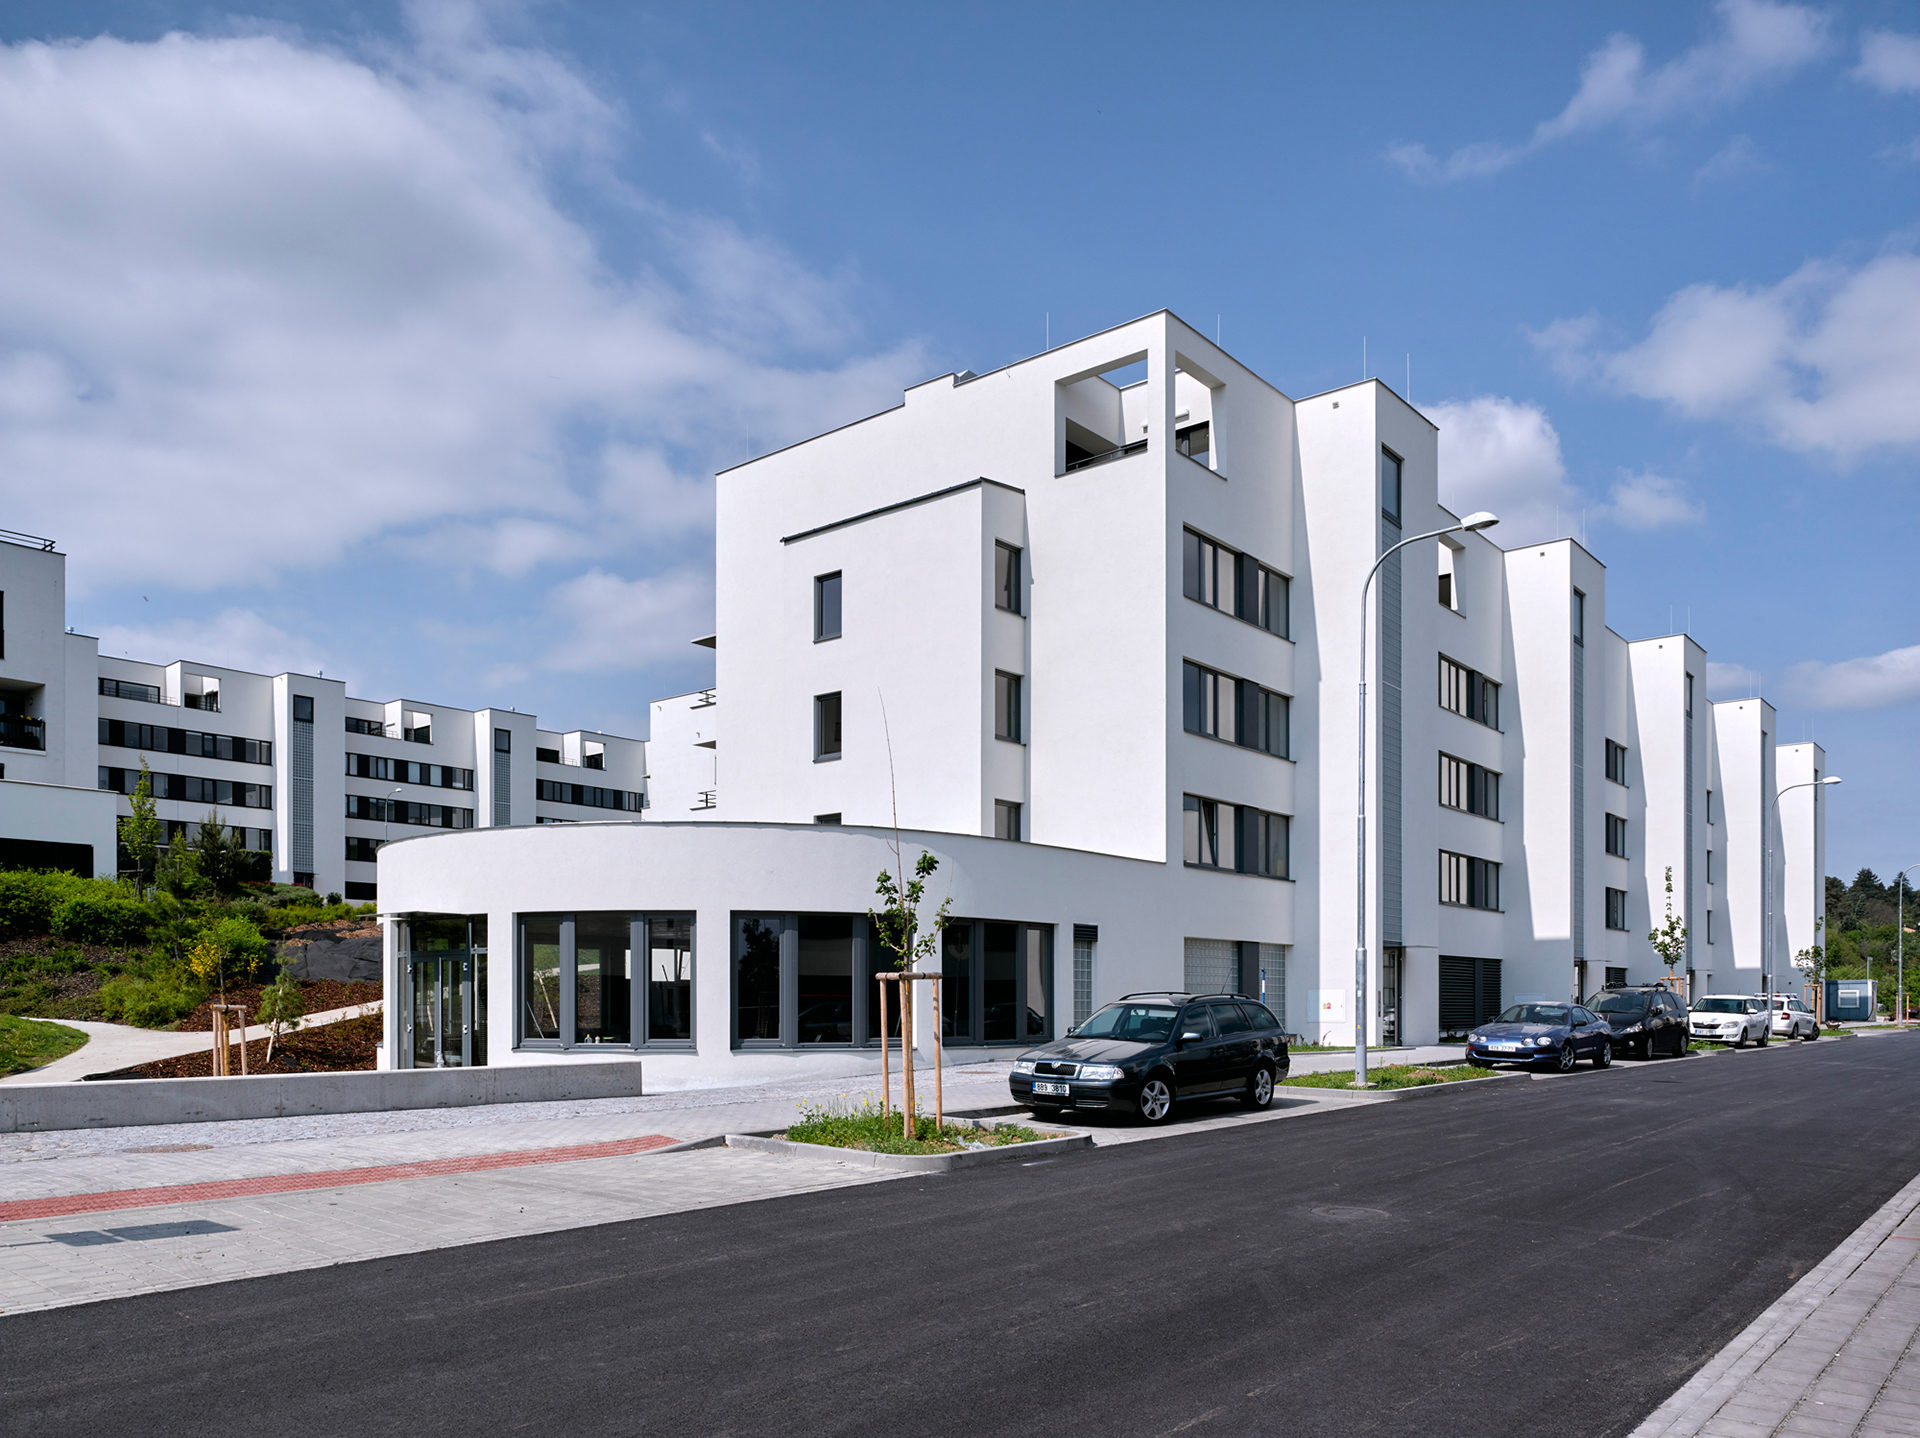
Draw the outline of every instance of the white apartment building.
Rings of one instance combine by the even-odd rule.
[[[64,630],[64,558],[48,540],[0,534],[0,780],[0,861],[58,866],[107,877],[117,871],[116,818],[128,814],[143,763],[151,774],[157,812],[171,837],[213,813],[251,848],[269,854],[274,878],[362,902],[378,898],[376,856],[386,842],[409,833],[642,815],[647,805],[644,742],[595,732],[541,730],[535,715],[507,709],[469,710],[412,700],[371,701],[348,696],[341,681],[292,673],[263,675],[186,660],[150,663],[99,655],[96,639]]]
[[[1438,502],[1438,435],[1428,420],[1377,380],[1293,400],[1164,311],[986,374],[945,375],[907,390],[902,405],[724,472],[718,480],[714,688],[653,706],[649,824],[446,836],[396,846],[380,863],[392,979],[420,1001],[390,1018],[389,1063],[505,1062],[646,1053],[665,1082],[875,1063],[869,909],[898,824],[907,854],[934,852],[955,920],[938,947],[951,1046],[1030,1044],[1123,992],[1160,987],[1257,991],[1307,1040],[1352,1041],[1362,579],[1393,544],[1459,523]],[[1776,750],[1772,711],[1758,701],[1706,702],[1706,652],[1684,634],[1629,640],[1608,628],[1605,565],[1573,540],[1503,549],[1499,529],[1421,540],[1382,565],[1367,618],[1367,1026],[1373,1041],[1422,1042],[1465,1029],[1513,999],[1581,994],[1664,974],[1646,940],[1669,899],[1689,931],[1683,979],[1699,990],[1798,986],[1789,962],[1823,914],[1823,790],[1773,797],[1823,756]],[[1771,833],[1777,941],[1761,966],[1762,868]]]

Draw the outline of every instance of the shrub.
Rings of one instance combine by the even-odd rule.
[[[59,901],[52,913],[49,928],[57,936],[71,941],[118,947],[137,943],[145,937],[149,926],[149,915],[144,905],[122,893],[100,893],[83,890],[68,895]]]
[[[26,871],[0,871],[0,934],[9,937],[49,933],[54,908],[59,901],[61,887],[57,879],[71,877]]]
[[[227,974],[230,980],[244,982],[259,976],[263,971],[271,952],[271,946],[254,923],[242,916],[230,914],[214,922],[205,932],[225,953],[227,964]]]
[[[110,1018],[138,1026],[153,1028],[165,1027],[190,1013],[205,998],[205,992],[189,975],[176,969],[167,968],[148,975],[122,974],[109,979],[102,987],[99,996],[100,1009]]]

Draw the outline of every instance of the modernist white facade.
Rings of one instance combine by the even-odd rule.
[[[1363,575],[1388,546],[1458,522],[1438,504],[1438,435],[1428,420],[1375,380],[1296,402],[1164,311],[987,375],[948,375],[907,390],[903,405],[725,472],[718,479],[715,688],[654,706],[651,813],[684,825],[438,838],[397,847],[382,862],[394,981],[436,996],[393,1016],[392,1061],[447,1061],[450,1016],[474,1011],[477,971],[488,977],[489,1061],[654,1048],[671,1071],[758,1073],[768,1062],[866,1063],[867,913],[891,824],[944,859],[935,887],[966,919],[941,959],[965,1010],[951,1042],[1024,1044],[1128,989],[1258,987],[1296,1034],[1347,1043],[1354,1035],[1356,709]],[[1684,634],[1629,641],[1606,627],[1606,568],[1573,540],[1503,550],[1497,529],[1416,543],[1383,566],[1369,623],[1369,1027],[1374,1040],[1426,1041],[1469,1026],[1505,1000],[1574,994],[1663,975],[1645,937],[1672,900],[1690,935],[1686,980],[1702,992],[1798,986],[1790,960],[1821,915],[1820,790],[1788,796],[1773,840],[1778,941],[1762,979],[1760,876],[1776,785],[1788,781],[1766,705],[1705,701],[1706,653]],[[646,1034],[656,1007],[700,1015]]]
[[[533,714],[501,709],[471,711],[413,700],[371,701],[349,697],[340,681],[292,673],[269,676],[194,662],[148,663],[99,655],[95,639],[65,631],[64,558],[48,541],[17,535],[0,544],[0,803],[0,855],[9,862],[83,868],[102,877],[116,872],[116,818],[128,813],[142,762],[152,772],[157,813],[173,834],[211,814],[271,857],[275,877],[361,901],[377,898],[376,854],[389,839],[420,830],[570,822],[616,813],[640,817],[647,803],[643,742],[590,731],[543,731]]]

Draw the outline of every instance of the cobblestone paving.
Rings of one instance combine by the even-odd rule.
[[[1920,1179],[1916,1179],[1733,1341],[1636,1430],[1632,1438],[1870,1438],[1920,1434],[1920,1354],[1914,1350],[1920,1330]]]

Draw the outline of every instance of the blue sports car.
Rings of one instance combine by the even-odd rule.
[[[1595,1068],[1607,1068],[1612,1062],[1612,1033],[1609,1024],[1579,1004],[1524,1003],[1508,1006],[1496,1019],[1473,1030],[1467,1044],[1468,1063],[1481,1068],[1497,1064],[1552,1065],[1561,1072],[1571,1072],[1580,1058],[1589,1058]]]

